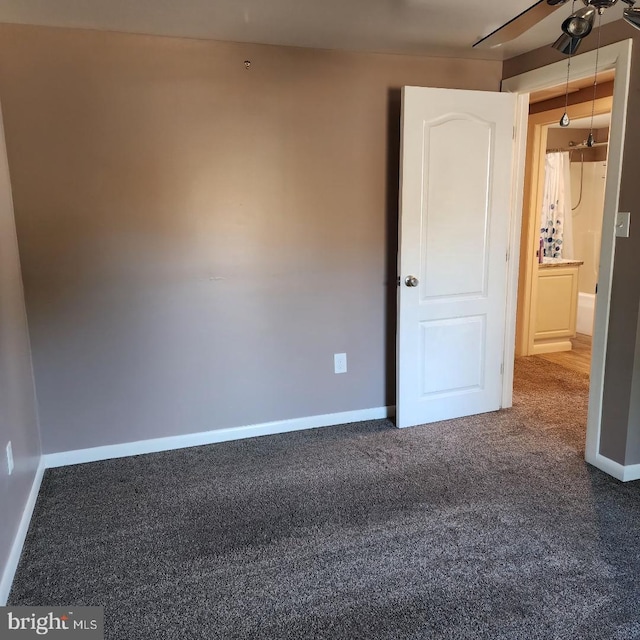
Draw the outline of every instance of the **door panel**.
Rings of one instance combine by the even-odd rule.
[[[421,323],[422,332],[421,359],[424,368],[422,377],[423,381],[422,390],[423,397],[430,395],[454,395],[482,388],[483,378],[483,369],[482,364],[484,360],[483,347],[485,340],[485,319],[482,315],[462,318],[431,321]],[[464,366],[442,369],[440,363],[451,358],[464,362]]]
[[[479,294],[485,293],[487,262],[487,249],[489,160],[486,149],[491,145],[492,132],[490,124],[466,116],[435,123],[424,122],[423,139],[423,152],[427,157],[422,158],[424,193],[423,230],[425,251],[422,257],[424,268],[422,279],[426,297]],[[450,179],[452,168],[463,179],[462,184]],[[451,211],[452,215],[442,215],[442,211]],[[480,238],[485,239],[483,243],[476,242]]]
[[[510,210],[513,144],[516,98],[512,94],[404,87],[403,94],[399,262],[397,404],[397,426],[402,427],[500,409],[506,304],[506,263]],[[418,276],[418,282],[410,286],[404,282],[408,276]]]

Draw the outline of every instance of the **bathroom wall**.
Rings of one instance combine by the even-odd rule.
[[[587,140],[590,129],[581,129],[575,128],[567,129],[559,128],[549,128],[547,134],[547,150],[570,148],[571,143],[580,144]],[[571,161],[579,160],[583,155],[585,161],[604,161],[607,157],[607,146],[600,146],[572,152]],[[608,140],[609,132],[608,128],[594,129],[594,138],[596,142],[604,142]]]
[[[571,257],[585,261],[580,270],[579,291],[586,294],[595,294],[599,265],[606,171],[607,146],[571,151],[571,179],[572,207],[576,207],[573,212],[572,221],[574,251]],[[586,140],[590,129],[579,129],[549,128],[547,134],[547,150],[568,148],[573,144],[579,144]],[[608,141],[609,132],[608,128],[594,129],[594,137],[597,142]]]
[[[604,202],[604,192],[606,173],[606,162],[591,162],[585,161],[583,167],[579,159],[579,154],[575,153],[578,159],[571,163],[571,181],[573,206],[577,208],[573,212],[574,256],[584,261],[580,270],[579,291],[583,293],[594,294],[598,275]],[[582,197],[580,202],[581,171],[583,171],[582,180]]]

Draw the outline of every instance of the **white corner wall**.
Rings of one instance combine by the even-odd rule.
[[[0,112],[0,516],[0,607],[6,602],[34,505],[42,474],[40,466],[41,448],[27,324],[12,201],[8,163]],[[10,471],[6,449],[11,442],[14,468]]]

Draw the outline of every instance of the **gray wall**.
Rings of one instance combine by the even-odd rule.
[[[4,25],[0,27],[0,93],[4,98],[7,137],[45,452],[50,452],[395,404],[395,271],[400,87],[409,84],[498,91],[503,64],[496,62],[349,53]],[[333,353],[347,352],[349,373],[333,374]]]
[[[636,464],[640,463],[640,313],[637,314],[637,325],[633,372],[631,384],[631,395],[629,411],[629,428],[627,433],[626,450],[626,455],[625,459],[630,464]]]
[[[40,457],[40,443],[27,327],[13,211],[8,167],[0,115],[0,581],[4,576],[8,558],[35,475]],[[11,440],[15,467],[12,476],[8,475],[6,445]]]
[[[638,257],[640,253],[640,182],[637,175],[640,158],[640,128],[633,126],[640,110],[640,33],[620,20],[602,27],[602,45],[634,38],[628,108],[628,124],[626,132],[619,210],[632,212],[631,237],[617,239],[614,267],[603,402],[602,431],[600,452],[614,461],[629,465],[640,463],[640,375],[633,375],[640,367],[640,352],[636,346],[640,338],[639,329],[640,282]],[[561,55],[549,46],[505,62],[503,76],[507,78],[562,59]],[[583,42],[581,52],[595,48],[598,39],[592,35]]]

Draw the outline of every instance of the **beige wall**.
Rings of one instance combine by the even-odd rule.
[[[498,90],[502,65],[496,62],[360,54],[4,25],[0,26],[0,94],[5,106],[7,136],[45,451],[50,452],[394,404],[395,265],[400,87],[406,85]],[[333,353],[347,352],[349,373],[333,374]]]
[[[586,161],[583,163],[578,159],[570,164],[571,185],[573,208],[572,217],[574,248],[574,257],[584,262],[579,271],[579,291],[588,294],[595,294],[598,280],[601,245],[601,236],[604,208],[604,198],[606,174],[606,162],[601,161],[597,162]]]
[[[587,139],[590,129],[577,129],[549,128],[547,134],[547,150],[558,149],[568,150],[572,146],[576,144],[583,144]],[[571,153],[571,162],[579,162],[582,158],[586,162],[591,162],[606,161],[607,157],[607,146],[601,146],[586,149],[576,150]],[[609,131],[606,127],[602,129],[594,129],[594,138],[597,143],[608,142]]]
[[[640,387],[639,333],[640,279],[638,275],[638,256],[640,252],[640,228],[638,204],[640,200],[640,182],[637,175],[640,151],[640,127],[627,125],[623,163],[619,211],[631,211],[631,234],[629,238],[617,239],[616,243],[607,352],[605,367],[601,445],[600,452],[615,461],[628,465],[640,463]],[[628,124],[632,125],[640,110],[640,33],[621,20],[602,26],[602,45],[634,38],[628,106]],[[562,59],[562,55],[550,47],[546,47],[505,62],[503,77],[507,78]],[[584,41],[581,52],[595,48],[598,38],[590,37]]]
[[[27,326],[8,168],[0,113],[0,604],[4,604],[9,589],[11,576],[7,574],[7,563],[30,492],[40,458],[40,441]],[[14,467],[12,475],[8,475],[6,448],[8,441],[12,444]]]
[[[595,294],[598,277],[604,198],[604,182],[606,175],[607,146],[576,150],[570,153],[571,165],[570,172],[571,178],[573,253],[571,257],[584,261],[579,272],[579,292]],[[582,144],[588,137],[590,129],[579,129],[549,128],[547,134],[547,150],[556,149],[568,149],[575,144]],[[597,142],[607,142],[609,129],[594,129],[594,137]]]
[[[560,108],[564,108],[565,104],[570,105],[589,103],[593,100],[594,92],[593,85],[571,92],[566,97],[562,86],[554,89],[544,90],[531,94],[530,101],[529,113],[532,114]],[[603,81],[598,83],[595,89],[595,94],[597,99],[613,96],[614,81]],[[513,63],[521,60],[519,57],[505,62],[505,69],[511,69]],[[554,94],[559,94],[554,97],[545,99],[540,96],[548,93],[550,90]],[[535,51],[536,55],[541,55],[546,58],[545,48]]]

